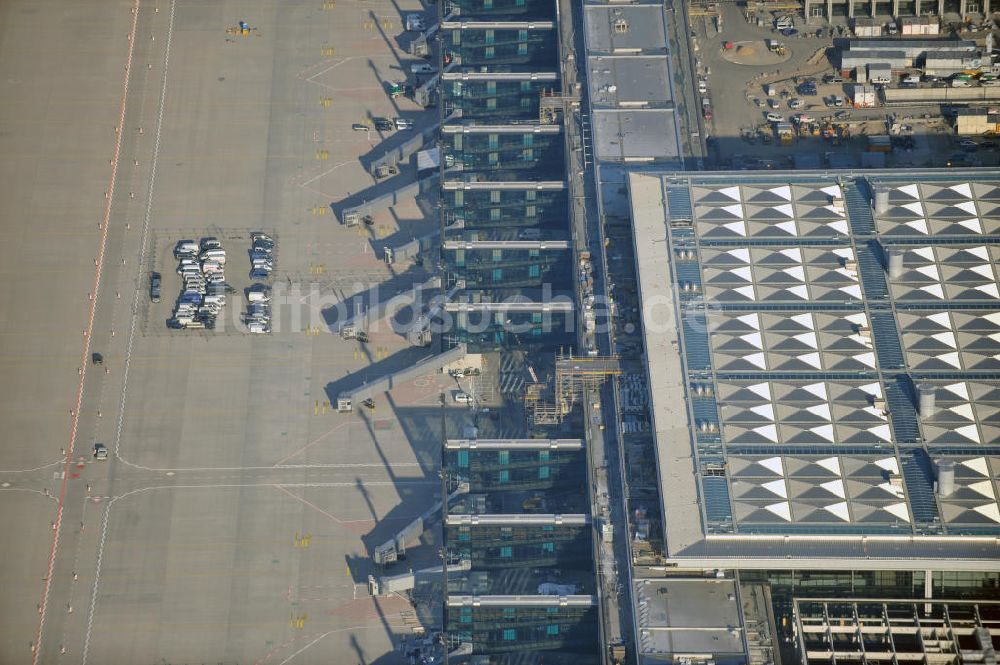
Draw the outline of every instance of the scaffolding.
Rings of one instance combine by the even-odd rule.
[[[561,423],[564,419],[582,399],[585,392],[597,390],[608,377],[622,375],[621,363],[618,356],[587,356],[583,357],[559,353],[556,357],[554,387],[550,390],[546,383],[538,382],[527,385],[524,399],[526,408],[530,421],[533,425],[556,425]],[[550,402],[548,393],[552,393]]]

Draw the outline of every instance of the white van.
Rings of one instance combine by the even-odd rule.
[[[766,121],[773,123],[781,123],[785,122],[784,117],[778,114],[768,112],[766,115]]]
[[[426,63],[415,63],[410,66],[410,71],[414,74],[433,74],[437,71],[436,68]]]
[[[473,397],[467,393],[459,391],[459,392],[454,393],[454,401],[457,403],[471,404],[473,401]]]

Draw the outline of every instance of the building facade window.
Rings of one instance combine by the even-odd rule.
[[[549,479],[550,475],[550,470],[548,466],[541,466],[538,470],[538,478],[542,480]]]
[[[508,628],[509,629],[504,629],[503,634],[503,639],[506,641],[512,641],[516,639],[516,629]]]
[[[498,463],[502,465],[506,465],[510,463],[509,462],[510,451],[506,450],[498,451]]]
[[[512,558],[512,546],[504,546],[500,548],[500,554],[501,558]]]
[[[469,450],[459,450],[457,455],[458,463],[459,468],[467,468],[469,465]]]
[[[546,632],[547,636],[557,636],[559,633],[559,628],[558,624],[551,624],[547,626]]]
[[[509,482],[509,471],[505,469],[499,472],[499,481],[501,484]]]

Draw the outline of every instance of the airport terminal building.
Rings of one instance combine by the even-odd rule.
[[[649,611],[648,580],[677,574],[734,571],[741,585],[766,585],[778,624],[776,640],[799,640],[793,617],[797,607],[809,607],[808,626],[816,623],[817,604],[804,604],[807,597],[986,599],[1000,595],[1000,281],[1000,181],[993,172],[966,170],[909,172],[629,173],[628,186],[652,428],[646,458],[656,466],[660,505],[649,532],[658,556],[636,565],[633,598],[640,655],[656,663],[658,630],[666,630]],[[836,657],[817,651],[815,634],[801,638],[812,663]]]

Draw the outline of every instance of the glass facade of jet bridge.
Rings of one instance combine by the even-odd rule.
[[[463,449],[465,450],[444,450],[444,466],[454,477],[469,484],[472,493],[512,490],[530,491],[575,486],[585,482],[585,452],[581,450],[495,450]]]
[[[490,77],[484,74],[471,77],[460,77],[445,73],[442,81],[441,96],[445,117],[459,111],[462,121],[487,122],[518,122],[538,120],[541,96],[552,93],[558,86],[558,81],[551,78],[532,78],[527,75],[517,78]]]
[[[515,604],[504,606],[468,606],[449,608],[447,628],[448,633],[459,636],[463,641],[472,643],[474,654],[522,652],[556,649],[567,651],[577,651],[587,654],[593,653],[597,622],[597,611],[595,606],[560,606],[558,602],[545,606],[519,606]]]
[[[474,309],[459,311],[446,311],[451,317],[454,324],[452,338],[456,342],[464,342],[480,350],[498,350],[504,347],[529,347],[538,351],[550,348],[554,349],[566,344],[572,333],[573,313],[560,311],[543,311],[540,300],[537,311],[499,311]],[[475,298],[478,292],[465,293]]]
[[[444,48],[447,56],[451,56],[457,64],[463,67],[504,66],[515,66],[519,68],[551,68],[557,66],[558,46],[553,37],[554,25],[543,29],[532,29],[528,27],[517,27],[506,29],[493,27],[453,29],[449,30],[445,28]]]
[[[547,180],[562,173],[564,149],[561,132],[536,132],[526,127],[526,131],[484,132],[467,133],[463,132],[446,132],[443,138],[443,157],[447,175],[454,172],[487,177],[496,172],[509,172],[519,178],[530,173]]]
[[[452,268],[453,279],[464,279],[467,288],[475,289],[535,287],[545,283],[552,284],[554,288],[569,288],[569,275],[565,268],[567,250],[545,250],[539,249],[517,250],[491,249],[458,249],[446,251],[446,260]]]
[[[590,537],[591,529],[589,523],[579,524],[449,524],[446,528],[449,555],[454,559],[469,559],[475,569],[554,566],[560,568],[588,568],[591,557]]]
[[[528,20],[555,19],[556,9],[555,3],[550,0],[445,0],[442,8],[444,16],[459,19],[499,20],[503,19],[516,20]]]
[[[442,206],[445,217],[446,239],[457,237],[468,238],[469,231],[478,231],[478,237],[484,239],[518,239],[526,234],[517,235],[521,229],[535,227],[565,232],[567,197],[564,189],[537,190],[532,183],[524,183],[525,189],[487,189],[469,190],[458,188],[443,191]],[[554,234],[537,233],[531,236],[541,238]]]

